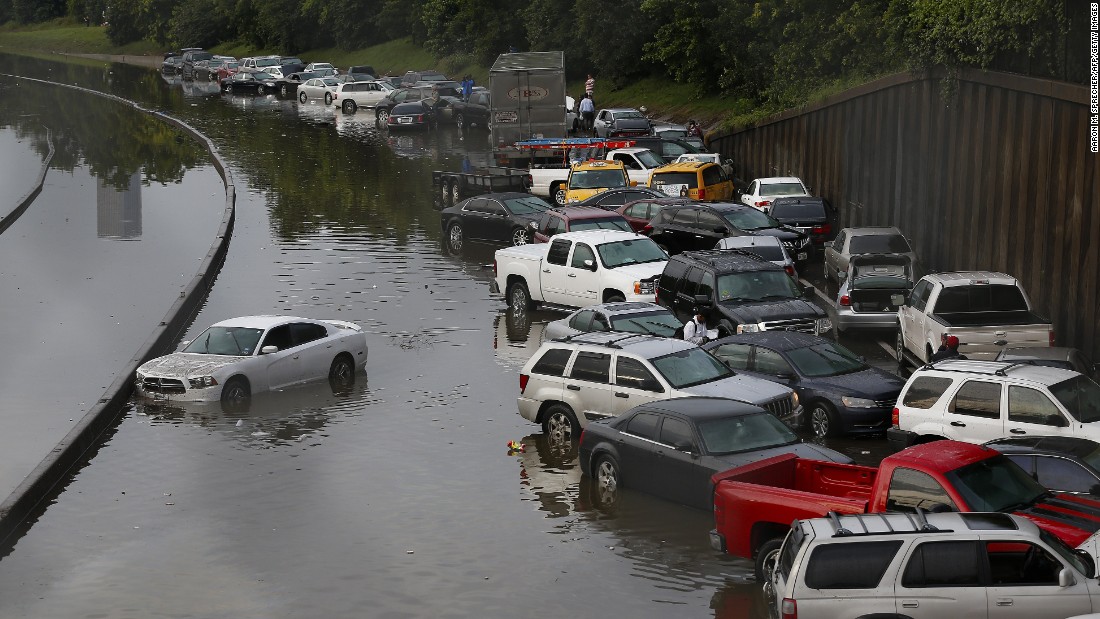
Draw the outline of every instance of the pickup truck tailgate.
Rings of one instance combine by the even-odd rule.
[[[1052,345],[1053,333],[1050,323],[1038,322],[1027,324],[997,324],[993,326],[955,326],[959,321],[951,319],[959,315],[946,315],[948,325],[944,330],[945,334],[954,335],[960,339],[959,352],[971,359],[984,360],[992,360],[1004,347],[1047,347]]]

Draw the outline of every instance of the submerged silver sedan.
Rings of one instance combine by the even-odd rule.
[[[313,380],[328,378],[335,387],[351,387],[360,368],[364,371],[368,356],[366,337],[359,326],[351,322],[282,316],[248,316],[221,321],[209,327],[193,340],[184,343],[181,351],[148,361],[136,369],[135,388],[140,396],[157,400],[212,402],[234,405],[247,402],[253,393],[278,389]]]

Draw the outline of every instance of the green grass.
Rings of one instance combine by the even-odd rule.
[[[159,54],[163,47],[151,41],[139,41],[121,47],[115,46],[107,39],[104,28],[96,26],[91,27],[75,24],[67,20],[55,20],[50,22],[15,28],[10,23],[0,28],[0,46],[9,52],[20,53],[31,51],[50,53],[89,53],[142,55]]]

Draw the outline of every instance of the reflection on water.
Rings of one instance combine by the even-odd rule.
[[[97,212],[97,236],[101,238],[128,239],[136,239],[142,235],[141,173],[135,172],[131,175],[129,185],[125,188],[117,188],[106,184],[103,179],[97,179],[97,192],[96,196]]]

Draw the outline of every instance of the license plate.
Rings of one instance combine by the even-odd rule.
[[[412,120],[412,119],[407,117],[403,117],[398,119],[399,124],[411,124]]]
[[[796,260],[801,261],[808,259],[808,255],[807,252],[798,252],[796,256]]]
[[[164,393],[153,392],[152,396],[154,401],[168,401],[169,399],[168,395]]]

